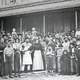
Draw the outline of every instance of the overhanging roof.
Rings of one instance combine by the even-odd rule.
[[[66,8],[79,7],[80,5],[80,0],[72,0],[68,1],[64,1],[63,3],[63,1],[55,3],[54,2],[42,3],[38,4],[40,3],[35,3],[34,5],[32,4],[28,5],[24,5],[20,7],[21,6],[19,5],[16,6],[20,6],[19,7],[13,6],[15,7],[10,7],[9,9],[9,7],[4,9],[0,9],[0,17],[8,16],[17,15],[30,13],[44,11],[53,10]],[[23,6],[24,6],[24,7],[23,8]]]

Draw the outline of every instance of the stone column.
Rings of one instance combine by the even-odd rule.
[[[3,31],[3,26],[4,22],[5,21],[1,20],[1,31]]]
[[[20,33],[22,33],[22,18],[20,16]]]
[[[75,27],[76,31],[78,27],[78,15],[76,10],[75,12]]]

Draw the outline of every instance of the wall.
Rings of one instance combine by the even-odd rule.
[[[63,31],[67,32],[71,30],[74,30],[75,28],[74,24],[75,25],[74,19],[75,21],[74,16],[74,12],[71,10],[67,11],[69,10],[64,11],[64,10],[59,11],[61,10],[53,12],[50,13],[50,11],[46,16],[46,32],[65,32]]]
[[[55,3],[56,1],[57,3],[60,2],[72,1],[76,1],[74,0],[0,0],[1,6],[0,4],[0,8],[13,7],[14,6],[27,4],[34,3],[38,3],[51,2]]]
[[[7,32],[12,32],[12,28],[15,27],[18,33],[19,31],[20,33],[20,26],[19,17],[17,16],[14,16],[10,17],[5,17],[4,20],[4,30]]]
[[[45,12],[46,20],[45,18],[46,23],[45,21],[46,26],[45,24],[46,28],[46,33],[49,32],[65,32],[63,31],[67,32],[74,29],[75,28],[74,24],[75,25],[74,19],[75,21],[74,16],[74,12],[71,10],[73,9],[69,10],[70,11],[66,10],[65,11],[63,10],[59,10],[58,12],[58,10],[54,12],[55,11],[49,11]],[[19,31],[20,33],[20,17],[21,17],[23,21],[22,22],[22,27],[23,31],[31,31],[32,27],[35,27],[37,30],[38,31],[42,33],[43,33],[43,17],[44,13],[42,11],[41,13],[37,13],[29,14],[22,15],[9,17],[5,17],[4,20],[4,31],[5,29],[8,33],[10,31],[11,32],[13,27],[16,27],[18,33]]]
[[[43,27],[42,29],[43,25],[43,20],[41,19],[43,19],[41,14],[28,14],[26,15],[15,16],[9,17],[5,17],[4,20],[4,30],[8,32],[11,32],[13,27],[15,27],[18,33],[20,32],[20,16],[22,19],[22,28],[23,30],[21,31],[31,31],[32,27],[34,27],[38,30],[36,31],[43,32]]]
[[[38,14],[37,13],[33,14],[23,15],[23,31],[27,30],[25,31],[31,31],[32,27],[35,27],[39,32],[43,32],[43,18],[42,14]]]

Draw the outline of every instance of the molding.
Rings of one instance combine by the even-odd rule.
[[[41,1],[30,3],[18,4],[8,5],[0,8],[0,11],[4,11],[16,9],[22,8],[29,7],[37,6],[46,4],[57,3],[69,1],[74,1],[72,0],[65,0],[67,1],[63,0],[45,0]]]
[[[39,2],[27,4],[14,6],[3,8],[0,9],[0,17],[8,16],[17,15],[31,13],[38,12],[52,10],[61,9],[66,8],[79,7],[80,5],[80,0],[69,0],[65,1],[61,0],[60,2],[53,2],[53,0],[49,1],[45,2],[47,1],[42,2]]]

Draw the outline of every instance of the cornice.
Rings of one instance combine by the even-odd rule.
[[[53,2],[53,0],[49,1],[45,2],[47,1],[42,2],[39,2],[27,4],[14,6],[9,7],[5,8],[1,8],[0,11],[0,17],[10,16],[14,15],[27,14],[37,12],[45,11],[52,10],[63,9],[67,8],[80,7],[80,0],[68,0],[64,1],[62,0],[59,2]]]
[[[40,1],[31,3],[19,4],[13,4],[11,7],[11,5],[0,8],[0,11],[4,11],[17,9],[22,8],[28,7],[32,7],[42,5],[55,3],[65,2],[70,1],[74,1],[72,0],[43,0],[45,1]]]

